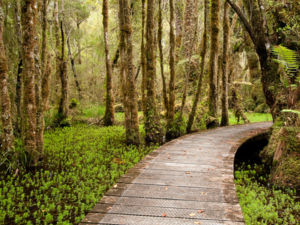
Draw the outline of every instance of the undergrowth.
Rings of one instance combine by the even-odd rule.
[[[247,225],[259,224],[268,225],[280,224],[281,225],[288,225],[299,224],[300,218],[300,203],[297,199],[296,191],[289,189],[280,189],[270,185],[268,182],[268,177],[266,174],[266,168],[262,165],[256,165],[252,166],[248,165],[247,167],[243,166],[235,172],[235,182],[238,196],[245,220]]]
[[[17,174],[8,176],[0,175],[0,224],[77,224],[83,219],[85,215],[101,198],[106,191],[115,183],[117,179],[138,162],[147,154],[156,147],[143,147],[125,146],[125,133],[122,127],[99,128],[95,126],[77,125],[77,126],[54,130],[46,132],[45,137],[45,154],[43,167],[34,172],[27,172],[21,171]]]

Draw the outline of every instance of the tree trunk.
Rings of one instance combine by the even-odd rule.
[[[110,60],[109,48],[108,43],[108,23],[109,17],[108,10],[108,0],[103,0],[103,18],[104,38],[105,49],[106,63],[106,107],[104,119],[104,125],[106,126],[110,126],[114,125],[114,100],[112,90],[112,66]]]
[[[228,49],[230,35],[229,24],[229,13],[228,15],[229,6],[227,2],[225,0],[224,5],[223,26],[223,51],[222,72],[222,113],[221,126],[227,126],[229,125],[228,106],[228,69],[227,67]]]
[[[138,112],[137,101],[134,77],[133,54],[132,35],[131,16],[131,12],[128,0],[119,0],[119,6],[120,30],[120,45],[121,67],[121,80],[123,96],[123,100],[125,112],[125,120],[126,138],[127,144],[139,145],[140,143]]]
[[[70,41],[70,36],[68,35],[67,39],[68,55],[70,61],[73,74],[75,82],[76,90],[77,88],[78,96],[79,100],[82,100],[81,88],[80,85],[77,74],[75,65],[75,61],[72,55]]]
[[[205,61],[207,50],[207,39],[208,21],[209,4],[209,0],[205,0],[204,5],[204,28],[202,40],[201,53],[200,58],[201,56],[200,71],[198,79],[198,82],[196,94],[193,101],[193,105],[192,108],[187,125],[187,133],[190,133],[192,128],[199,100],[201,91],[203,78],[204,74]]]
[[[156,45],[154,16],[156,1],[154,0],[148,0],[147,5],[147,12],[146,35],[146,42],[147,40],[146,47],[146,98],[145,117],[145,121],[146,143],[162,143],[162,133],[159,115],[158,114],[156,102],[155,84],[156,76],[156,67],[155,60],[156,62],[155,53]]]
[[[37,142],[36,130],[37,112],[36,102],[35,83],[36,70],[35,67],[35,50],[37,45],[36,36],[36,23],[37,13],[36,0],[24,0],[22,7],[22,18],[23,40],[23,55],[24,63],[22,77],[23,75],[23,111],[23,122],[22,137],[25,149],[30,156],[33,164],[36,165],[42,155],[42,152],[38,152],[36,144]]]
[[[55,89],[55,99],[59,99],[59,91],[60,85],[59,87],[61,64],[61,56],[60,50],[61,52],[61,47],[60,34],[59,36],[60,30],[59,25],[58,4],[58,0],[55,0],[54,3],[54,9],[53,13],[54,23],[54,28],[55,44],[56,48],[55,49],[56,67],[55,78],[56,82]]]
[[[145,0],[142,0],[142,30],[141,53],[141,58],[142,76],[141,90],[142,100],[142,106],[144,113],[145,111],[145,101],[146,97],[145,95],[146,77],[146,64],[145,47],[145,22],[146,18],[145,5]]]
[[[167,91],[166,80],[164,72],[164,58],[163,53],[162,38],[163,26],[162,21],[163,23],[162,12],[162,0],[159,0],[159,10],[158,27],[158,43],[160,59],[160,64],[162,81],[163,89],[163,98],[166,111],[168,112],[168,100]]]
[[[65,59],[65,42],[64,21],[64,1],[62,1],[61,4],[61,9],[60,22],[61,42],[60,48],[61,46],[60,65],[60,70],[59,72],[61,84],[61,93],[59,106],[58,111],[58,121],[57,121],[59,125],[63,125],[61,124],[68,116],[68,80],[67,67],[67,63]]]
[[[268,36],[265,23],[264,18],[262,11],[263,7],[260,1],[254,1],[252,2],[244,1],[245,8],[251,7],[251,16],[249,21],[238,6],[230,0],[227,1],[238,15],[241,20],[253,43],[255,47],[257,53],[259,57],[261,69],[261,80],[265,97],[266,98],[266,102],[271,109],[271,111],[274,121],[281,110],[288,106],[284,104],[276,104],[277,95],[280,91],[280,77],[277,72],[278,68],[278,64],[272,60],[271,55],[271,45]]]
[[[77,40],[78,55],[78,64],[82,64],[81,51],[81,44],[80,35],[79,36]],[[77,30],[79,34],[80,34],[80,24],[81,23],[77,22]]]
[[[0,1],[0,80],[1,112],[2,132],[1,136],[1,140],[0,153],[5,153],[13,149],[13,145],[14,139],[12,123],[11,106],[10,98],[9,94],[8,85],[8,66],[7,59],[4,46],[3,39],[4,16],[2,8],[2,1]]]
[[[209,94],[209,114],[212,118],[212,123],[210,124],[210,128],[215,127],[219,125],[217,118],[217,81],[216,66],[218,53],[219,43],[219,18],[220,4],[220,0],[212,0],[211,3],[210,17],[211,25],[210,23],[211,29],[211,35],[210,54],[209,75],[209,83],[210,87]]]
[[[172,139],[174,135],[173,136],[172,126],[174,121],[175,111],[175,81],[176,77],[175,64],[175,51],[176,47],[175,36],[175,15],[174,0],[169,0],[170,10],[170,44],[169,61],[170,71],[169,92],[169,102],[167,114],[167,128],[166,137],[168,140]]]

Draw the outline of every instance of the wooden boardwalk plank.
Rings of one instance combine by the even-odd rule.
[[[234,166],[234,156],[237,149],[244,141],[252,137],[265,132],[270,128],[271,123],[256,123],[246,125],[226,127],[188,135],[167,143],[146,157],[126,174],[119,181],[102,199],[86,217],[81,224],[98,224],[117,225],[121,224],[136,225],[180,225],[191,224],[214,225],[220,224],[231,225],[245,224],[235,190],[233,170]]]

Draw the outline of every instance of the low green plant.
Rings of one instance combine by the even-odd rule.
[[[268,177],[266,174],[266,168],[262,165],[251,166],[243,167],[235,172],[235,181],[238,198],[239,198],[246,224],[248,225],[259,224],[271,225],[275,224],[288,225],[299,224],[300,218],[300,203],[296,201],[296,190],[288,189],[283,190],[270,185],[268,182]]]
[[[138,162],[147,154],[157,146],[144,147],[129,146],[125,145],[125,133],[124,128],[118,126],[105,128],[84,125],[80,124],[73,127],[68,127],[47,131],[45,134],[45,155],[43,163],[43,167],[35,171],[25,171],[20,170],[18,174],[13,174],[8,176],[0,172],[0,224],[78,224],[84,217],[87,212],[93,208],[103,195],[128,169],[132,167]]]

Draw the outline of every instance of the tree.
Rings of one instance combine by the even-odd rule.
[[[37,13],[36,0],[24,0],[22,6],[22,21],[23,43],[23,60],[24,60],[22,77],[23,75],[23,121],[22,136],[24,147],[30,156],[32,161],[32,164],[36,165],[42,155],[42,152],[38,152],[37,147],[36,125],[37,117],[36,97],[35,88],[35,78],[36,74],[35,63],[35,50],[37,45],[36,36],[36,23]]]
[[[146,65],[145,48],[145,22],[146,18],[145,5],[145,0],[142,0],[142,21],[141,38],[141,60],[142,74],[141,91],[142,99],[142,103],[143,111],[145,111],[145,100],[146,96],[145,95],[146,77]]]
[[[146,135],[145,139],[147,143],[162,143],[162,133],[159,116],[157,111],[156,98],[155,88],[156,72],[156,66],[155,61],[156,59],[155,54],[156,44],[154,16],[155,9],[155,5],[156,1],[154,0],[147,0],[147,11],[146,34],[146,48],[145,52],[146,56],[146,85],[145,118],[145,131]]]
[[[114,124],[114,100],[112,90],[112,66],[110,60],[109,48],[108,43],[108,14],[108,2],[107,0],[103,0],[103,18],[104,38],[106,66],[106,109],[104,119],[104,125],[106,126],[110,126]]]
[[[209,114],[212,118],[209,125],[207,126],[210,128],[216,127],[219,125],[217,117],[217,80],[216,67],[218,52],[219,44],[219,18],[220,4],[220,0],[212,0],[211,2],[210,17],[210,34],[211,38],[210,45],[209,78],[209,84],[210,88],[209,93]]]
[[[11,103],[9,95],[8,84],[8,67],[3,40],[4,14],[2,8],[2,0],[0,0],[0,85],[1,107],[1,111],[2,131],[0,145],[0,150],[4,153],[11,151],[13,148],[14,137],[13,133],[12,120],[12,116],[10,111],[11,107]]]
[[[245,0],[244,3],[246,9],[251,7],[251,15],[248,20],[246,16],[242,11],[235,3],[230,0],[227,0],[235,12],[236,12],[249,35],[255,47],[256,52],[259,57],[261,69],[261,81],[266,101],[271,110],[272,115],[275,120],[281,110],[288,106],[283,102],[277,102],[277,96],[280,91],[280,77],[278,74],[278,65],[272,60],[271,53],[271,44],[269,36],[268,31],[264,13],[264,8],[260,0],[256,0],[250,3],[249,1]]]
[[[162,81],[163,89],[163,95],[164,105],[167,112],[168,112],[168,101],[167,90],[166,79],[164,71],[164,61],[163,48],[162,41],[163,31],[163,27],[162,8],[162,0],[159,0],[159,9],[158,28],[158,45],[159,49],[160,65]]]
[[[224,4],[223,25],[223,50],[222,71],[222,113],[221,126],[227,126],[229,125],[228,106],[228,74],[227,67],[228,49],[230,33],[229,26],[229,16],[228,12],[229,6],[227,2],[225,0]]]
[[[190,133],[194,120],[196,113],[197,108],[199,100],[202,87],[202,83],[204,74],[205,61],[207,50],[207,37],[208,23],[207,18],[208,20],[209,4],[209,0],[205,0],[204,3],[204,27],[202,39],[201,51],[200,58],[201,56],[200,71],[198,78],[197,90],[193,100],[192,110],[191,111],[187,125],[187,133]]]
[[[120,45],[121,67],[120,71],[121,77],[121,83],[123,95],[123,100],[125,115],[125,120],[126,138],[127,144],[139,145],[140,143],[139,127],[138,112],[136,92],[134,76],[133,55],[132,36],[131,15],[131,11],[128,0],[119,0],[120,38]]]
[[[170,71],[169,92],[169,98],[167,116],[167,127],[166,138],[171,140],[174,136],[172,129],[175,113],[175,81],[176,77],[175,64],[175,51],[176,47],[175,36],[175,15],[174,0],[169,0],[170,10],[170,44],[169,61]]]

